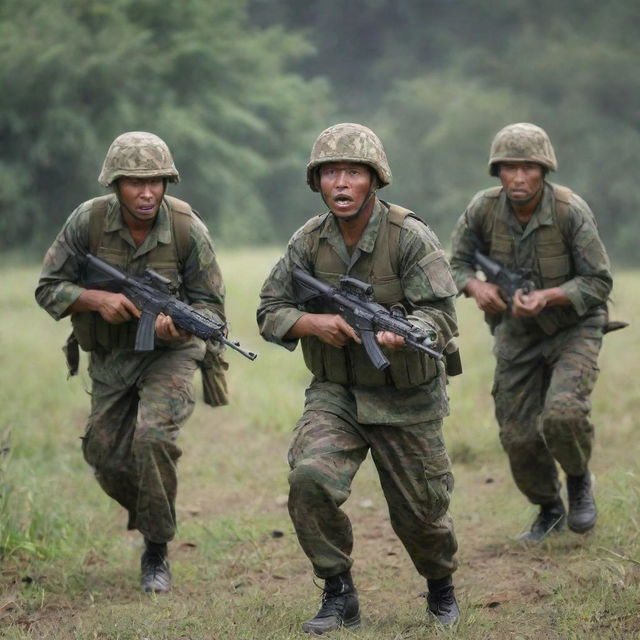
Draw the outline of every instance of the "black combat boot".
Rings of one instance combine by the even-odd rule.
[[[441,624],[446,626],[453,625],[458,619],[460,614],[454,593],[454,588],[451,576],[440,579],[427,579],[428,592],[427,596],[428,612],[434,616]]]
[[[550,532],[558,532],[563,528],[566,520],[566,511],[561,498],[557,498],[555,502],[540,505],[540,511],[533,524],[530,531],[526,532],[519,537],[520,541],[535,543],[541,542]]]
[[[569,504],[568,525],[571,530],[577,533],[584,533],[594,527],[597,517],[597,513],[592,491],[591,486],[591,476],[588,470],[585,474],[577,476],[567,476],[567,489]]]
[[[145,550],[142,555],[141,560],[141,587],[143,592],[148,593],[167,593],[171,588],[171,576],[169,564],[167,557],[167,547],[166,543],[153,543],[145,538]]]
[[[360,615],[357,594],[349,571],[327,579],[323,590],[322,603],[320,609],[314,618],[302,623],[302,630],[307,633],[318,635],[344,627],[351,628],[360,625]]]

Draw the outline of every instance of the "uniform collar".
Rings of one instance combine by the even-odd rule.
[[[138,250],[139,252],[143,253],[153,248],[159,244],[171,244],[171,228],[169,210],[165,200],[163,199],[154,224],[148,236]],[[118,200],[115,194],[109,203],[105,223],[105,232],[120,232],[121,237],[126,240],[129,244],[134,244],[128,229],[122,218],[119,200]]]
[[[351,257],[347,250],[340,230],[338,224],[334,215],[330,213],[321,233],[321,238],[325,238],[337,254],[350,269],[362,253],[372,253],[381,223],[384,208],[380,200],[374,195],[374,203],[371,215],[360,239]]]
[[[515,216],[504,191],[503,194],[507,203],[507,208],[509,212],[509,223],[512,228],[525,237],[529,235],[538,228],[542,226],[549,226],[553,224],[553,190],[551,186],[548,182],[544,181],[542,197],[531,218],[523,231],[522,226]]]

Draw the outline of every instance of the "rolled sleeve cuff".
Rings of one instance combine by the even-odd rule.
[[[454,276],[454,281],[458,290],[458,296],[464,295],[465,297],[469,297],[465,290],[465,288],[470,281],[476,277],[475,273],[468,274],[464,273],[465,274],[458,274]]]
[[[54,319],[59,320],[69,315],[69,308],[80,296],[85,290],[84,288],[78,285],[65,283],[64,285],[60,285],[54,294],[53,303],[47,310]]]
[[[271,320],[267,329],[264,333],[267,339],[286,348],[292,352],[298,343],[298,339],[290,339],[285,337],[293,325],[306,313],[294,308],[285,310],[281,310]]]
[[[576,282],[572,280],[561,285],[560,287],[563,291],[571,303],[578,315],[581,316],[585,315],[588,309],[581,292]]]

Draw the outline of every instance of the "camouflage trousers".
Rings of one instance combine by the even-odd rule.
[[[581,475],[587,471],[592,449],[594,429],[589,417],[591,407],[590,396],[594,388],[599,371],[597,362],[602,340],[602,318],[594,317],[572,327],[562,330],[553,336],[537,335],[534,331],[518,334],[496,331],[495,351],[497,358],[493,390],[496,417],[500,427],[500,440],[509,458],[513,476],[517,486],[533,504],[549,503],[558,497],[560,489],[556,461],[567,475]]]
[[[352,480],[370,450],[377,469],[394,530],[407,550],[418,572],[425,577],[436,579],[450,575],[457,567],[455,556],[457,545],[452,521],[447,512],[453,487],[453,478],[443,439],[441,420],[409,426],[361,425],[346,416],[342,417],[325,411],[307,410],[296,425],[288,456],[291,469],[290,475],[289,511],[301,546],[312,563],[316,575],[321,578],[331,577],[351,568],[353,540],[350,520],[340,507],[349,497]]]
[[[92,380],[91,412],[83,442],[83,454],[104,491],[129,512],[128,529],[137,529],[152,542],[167,542],[174,537],[176,526],[175,504],[177,489],[177,461],[182,452],[175,442],[180,430],[194,409],[193,375],[206,349],[200,339],[193,339],[179,347],[138,354],[132,351],[92,352],[89,369]]]

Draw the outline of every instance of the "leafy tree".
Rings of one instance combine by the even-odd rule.
[[[376,0],[328,0],[320,4],[303,4],[290,0],[275,4],[267,0],[250,0],[252,19],[263,26],[275,21],[303,31],[319,50],[317,56],[300,60],[299,69],[308,76],[324,74],[331,80],[340,120],[355,120],[371,126],[382,136],[397,181],[387,196],[415,208],[430,219],[443,240],[475,190],[492,184],[485,171],[492,136],[506,123],[530,120],[544,127],[549,133],[558,155],[560,171],[551,178],[572,188],[585,197],[595,211],[607,245],[619,259],[632,260],[636,254],[634,239],[640,235],[640,222],[635,214],[640,205],[640,197],[631,168],[640,163],[640,86],[637,81],[639,4],[618,0],[605,4],[590,0],[519,2],[512,0],[405,0],[393,3]]]
[[[134,129],[153,130],[169,143],[184,181],[172,192],[194,203],[224,242],[264,242],[284,239],[321,204],[304,186],[304,167],[314,136],[328,125],[340,121],[361,121],[381,134],[397,181],[387,196],[422,212],[444,239],[474,191],[493,183],[485,173],[489,144],[496,131],[509,122],[528,120],[543,126],[551,136],[561,167],[555,179],[582,194],[596,212],[606,243],[619,259],[633,260],[640,223],[635,214],[640,202],[632,168],[640,162],[640,87],[636,80],[640,44],[636,35],[640,4],[617,0],[605,4],[590,0],[522,2],[473,0],[333,0],[312,4],[286,0],[191,0],[160,6],[153,0],[0,0],[0,158],[0,247],[29,242],[44,247],[69,210],[81,199],[96,194],[96,176],[108,144],[118,133]]]
[[[281,187],[298,182],[315,120],[323,117],[329,106],[325,83],[305,80],[288,70],[291,61],[311,54],[311,47],[300,37],[284,33],[279,27],[259,28],[247,25],[245,4],[236,0],[189,0],[161,5],[151,0],[52,0],[44,4],[35,0],[1,0],[0,5],[0,82],[5,89],[0,95],[0,207],[0,246],[29,242],[44,246],[75,204],[96,194],[96,178],[109,143],[126,130],[152,130],[168,142],[184,182],[172,192],[191,201],[211,224],[215,234],[230,242],[264,241],[274,239],[273,211],[294,209],[303,191]]]

